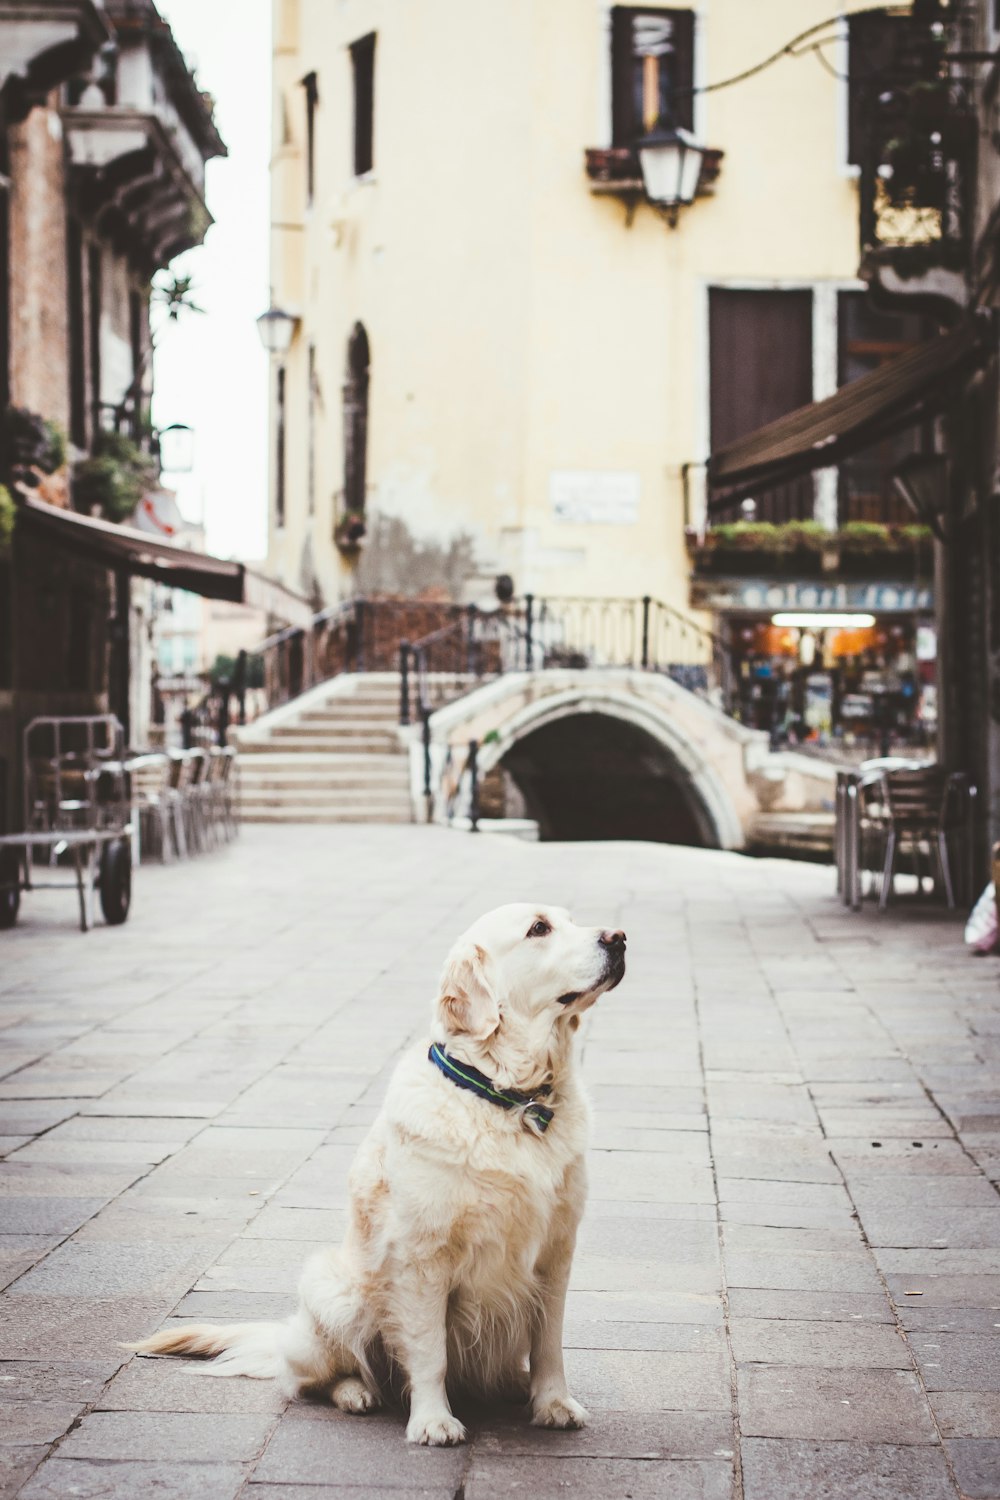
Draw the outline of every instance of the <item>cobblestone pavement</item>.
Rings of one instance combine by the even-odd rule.
[[[319,1500],[324,1495],[480,1500],[507,1494],[768,1500],[930,1500],[1000,1496],[1000,1001],[997,961],[966,958],[955,921],[909,901],[885,917],[842,913],[827,869],[650,845],[531,846],[428,828],[247,829],[236,847],[182,866],[142,870],[128,926],[78,934],[70,895],[27,897],[18,929],[1,935],[0,1254],[7,1289],[0,1304],[0,1492],[28,1500],[155,1495],[160,1500]],[[582,918],[629,930],[628,980],[597,1007],[585,1037],[585,1065],[596,1110],[590,1203],[577,1255],[566,1333],[572,1385],[593,1416],[583,1433],[535,1432],[519,1413],[479,1413],[468,1448],[408,1450],[398,1413],[354,1419],[305,1401],[286,1406],[267,1383],[195,1379],[181,1362],[128,1358],[116,1343],[155,1330],[171,1317],[254,1319],[287,1312],[303,1256],[341,1231],[347,1167],[402,1046],[422,1029],[442,955],[465,922],[501,900],[540,898],[571,905]]]

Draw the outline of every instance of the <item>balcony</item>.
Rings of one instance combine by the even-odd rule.
[[[88,65],[96,52],[111,37],[108,24],[101,10],[90,0],[48,0],[44,5],[26,0],[0,0],[0,88],[2,92],[5,122],[9,125],[24,119],[32,107],[43,102],[51,90]]]
[[[181,156],[173,136],[158,115],[124,107],[64,108],[62,115],[70,163],[79,180],[82,203],[91,213],[103,212],[150,271],[166,266],[174,256],[201,243],[212,221],[200,189]]]

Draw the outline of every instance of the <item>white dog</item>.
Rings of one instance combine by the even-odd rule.
[[[409,1395],[408,1441],[435,1446],[461,1443],[466,1431],[452,1413],[447,1389],[530,1400],[534,1425],[579,1428],[588,1415],[568,1392],[562,1352],[563,1313],[575,1239],[587,1192],[584,1159],[589,1114],[574,1063],[574,1036],[581,1013],[621,980],[625,966],[625,933],[575,927],[563,910],[507,905],[480,919],[455,945],[445,965],[429,1038],[399,1061],[381,1111],[350,1170],[350,1221],[342,1247],[317,1254],[305,1267],[297,1311],[286,1324],[174,1327],[133,1346],[142,1352],[218,1356],[205,1373],[279,1379],[287,1392],[324,1391],[342,1411],[365,1412],[379,1406],[384,1389],[403,1387]]]

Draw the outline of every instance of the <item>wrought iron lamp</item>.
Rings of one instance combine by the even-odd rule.
[[[271,306],[256,319],[257,326],[262,345],[271,354],[280,356],[287,353],[299,321],[298,317],[274,305],[273,300]]]
[[[701,174],[705,150],[687,130],[662,120],[635,143],[646,196],[665,216],[671,228],[676,226],[680,208],[689,206],[694,200]]]
[[[158,438],[161,469],[171,473],[190,473],[193,467],[194,453],[194,432],[187,424],[173,423],[159,431]]]

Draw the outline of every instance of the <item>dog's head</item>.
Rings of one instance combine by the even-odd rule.
[[[523,904],[502,906],[479,919],[454,945],[443,970],[440,993],[435,1003],[435,1030],[441,1040],[457,1038],[500,1055],[505,1029],[517,1050],[535,1053],[549,1040],[554,1029],[593,1005],[600,994],[615,987],[624,976],[626,939],[623,931],[576,926],[564,909]]]

